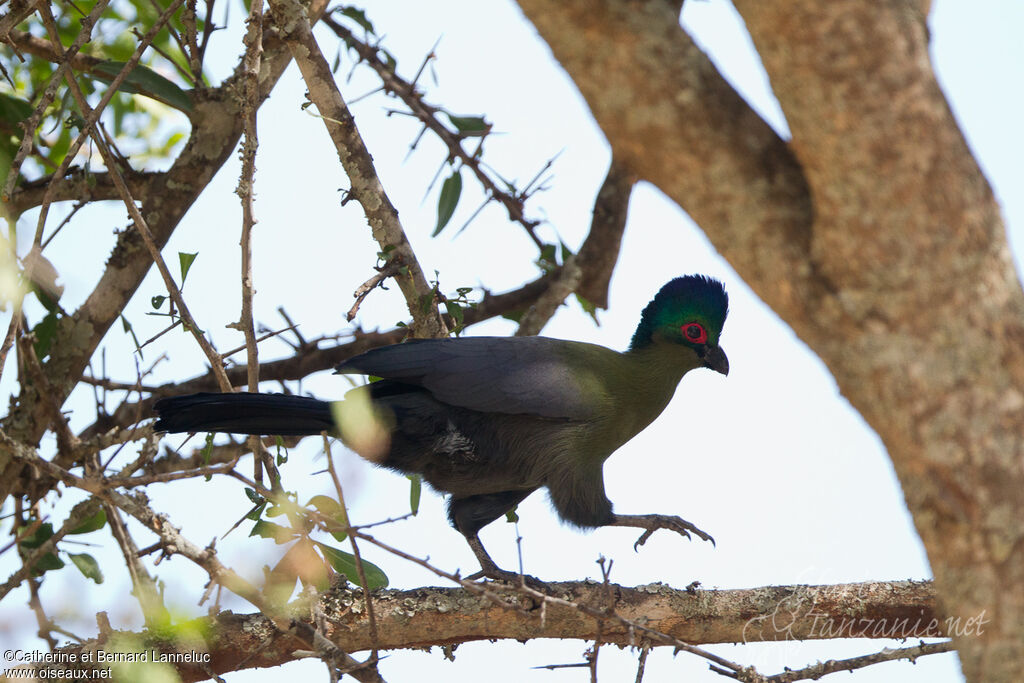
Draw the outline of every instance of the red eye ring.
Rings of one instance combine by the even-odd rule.
[[[707,343],[707,333],[704,327],[700,323],[692,322],[684,325],[680,328],[684,337],[688,342],[696,344],[703,344]]]

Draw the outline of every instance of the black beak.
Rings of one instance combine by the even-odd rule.
[[[729,361],[724,351],[719,346],[709,346],[704,348],[704,352],[701,356],[704,366],[726,376],[729,374]]]

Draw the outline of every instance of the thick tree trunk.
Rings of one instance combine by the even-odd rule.
[[[577,84],[620,159],[671,196],[696,219],[740,274],[828,364],[843,392],[886,443],[931,563],[943,610],[963,623],[983,615],[983,630],[955,636],[966,676],[973,681],[1022,680],[1024,673],[1024,297],[1012,265],[998,207],[951,114],[932,72],[921,3],[806,2],[736,2],[760,53],[794,137],[788,146],[748,109],[681,29],[669,4],[574,0],[558,4],[520,0],[520,4]]]

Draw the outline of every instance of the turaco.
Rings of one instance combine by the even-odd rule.
[[[379,465],[401,472],[418,474],[436,490],[450,494],[447,514],[452,525],[465,536],[482,567],[478,575],[509,580],[512,575],[497,568],[478,539],[479,530],[510,510],[536,490],[545,487],[561,519],[578,527],[622,526],[646,529],[635,545],[643,543],[656,529],[670,529],[689,538],[691,533],[713,542],[712,537],[680,517],[665,515],[623,515],[615,513],[604,491],[603,461],[653,421],[665,409],[684,374],[696,368],[709,368],[727,376],[730,364],[718,341],[728,312],[728,297],[721,282],[698,274],[668,281],[645,308],[628,350],[622,353],[594,344],[540,337],[470,337],[418,340],[374,349],[337,365],[336,373],[373,375],[383,379],[349,391],[344,401],[333,403],[301,396],[248,393],[201,393],[162,399],[155,404],[157,432],[220,432],[261,435],[311,435],[327,431],[337,435],[356,452]]]

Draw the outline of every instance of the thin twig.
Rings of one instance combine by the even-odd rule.
[[[263,0],[252,0],[246,22],[246,33],[243,40],[246,49],[242,64],[244,93],[242,109],[244,138],[241,152],[242,168],[236,192],[240,198],[242,210],[242,220],[240,244],[241,254],[241,309],[240,318],[235,328],[241,330],[245,338],[248,391],[256,393],[259,387],[259,366],[258,349],[253,320],[253,298],[255,293],[252,258],[252,233],[255,226],[254,203],[255,164],[258,147],[257,116],[259,101],[259,74],[262,54]],[[261,482],[264,469],[270,475],[272,488],[280,487],[280,475],[272,458],[264,448],[259,436],[251,436],[248,440],[253,454],[254,479]]]
[[[376,616],[368,585],[364,566],[356,539],[354,535],[348,534],[353,553],[366,607],[371,640],[373,644],[371,655],[368,661],[375,667],[378,659],[378,650],[379,636]],[[322,435],[327,466],[338,497],[338,501],[345,516],[345,521],[348,525],[349,516],[342,485],[334,465],[331,447],[331,440],[325,431]]]
[[[337,35],[356,51],[362,61],[366,62],[379,76],[387,92],[393,92],[411,110],[412,114],[434,133],[447,147],[449,160],[457,159],[471,170],[483,188],[486,195],[504,206],[510,218],[522,226],[538,248],[543,248],[543,242],[537,235],[535,230],[541,221],[526,218],[523,205],[529,195],[525,192],[519,193],[505,191],[482,169],[477,154],[464,151],[461,143],[465,135],[453,132],[437,117],[442,110],[438,107],[428,104],[415,86],[420,72],[412,82],[408,82],[397,75],[391,64],[381,58],[379,49],[359,39],[354,33],[327,14],[323,21]],[[421,70],[428,60],[424,60]]]
[[[374,275],[356,289],[353,294],[355,301],[353,305],[346,315],[346,319],[349,323],[355,318],[362,303],[369,294],[377,287],[383,287],[383,283],[386,279],[400,273],[401,265],[394,259],[392,259]]]
[[[355,122],[334,80],[333,73],[314,36],[306,11],[299,0],[269,0],[271,15],[280,30],[303,77],[311,100],[316,106],[337,151],[341,163],[351,182],[349,193],[362,207],[375,239],[383,251],[391,251],[406,268],[395,279],[402,292],[413,320],[413,331],[416,337],[446,337],[449,331],[434,299],[432,289],[407,238],[397,212],[381,183],[371,156],[358,132]]]
[[[802,680],[817,680],[828,674],[844,671],[852,671],[879,663],[904,659],[914,663],[918,657],[955,651],[955,645],[951,640],[937,643],[920,643],[919,645],[902,648],[886,648],[877,653],[839,660],[830,660],[812,665],[802,669],[789,671],[761,678],[764,683],[791,683]],[[738,676],[733,672],[724,672],[711,667],[718,673],[741,680],[745,680],[742,676]]]

